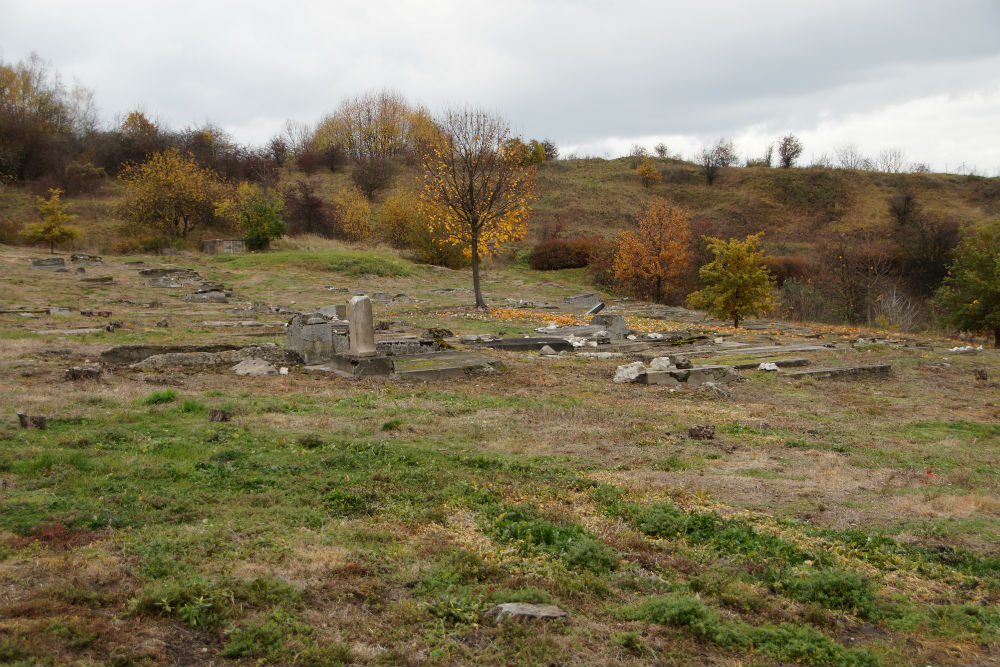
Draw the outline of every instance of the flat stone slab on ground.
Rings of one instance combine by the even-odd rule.
[[[56,257],[52,258],[31,259],[30,264],[31,268],[43,269],[50,270],[64,268],[65,266],[65,260],[61,257]]]
[[[554,619],[567,617],[568,613],[554,605],[521,603],[502,603],[485,612],[485,616],[494,620],[499,623],[507,619],[517,620],[536,619]]]
[[[493,372],[502,370],[502,364],[475,353],[452,350],[398,358],[394,359],[394,371],[396,376],[405,379],[430,381],[460,377],[472,374]]]
[[[885,377],[892,374],[891,364],[880,364],[878,365],[852,366],[836,368],[825,368],[785,373],[781,373],[781,377],[796,378],[813,377],[817,378],[846,379],[860,379],[868,377]]]
[[[784,359],[777,359],[769,360],[769,363],[773,363],[779,368],[800,367],[809,365],[811,360],[804,358],[788,358]],[[755,361],[753,362],[742,363],[733,365],[736,370],[754,370],[759,368],[761,361]]]
[[[685,383],[689,385],[699,385],[706,382],[727,383],[737,380],[742,376],[731,366],[717,365],[699,366],[687,369],[649,370],[644,375],[639,377],[637,381],[650,385],[675,385]]]
[[[140,362],[152,356],[170,353],[182,353],[205,352],[212,353],[238,349],[243,346],[228,344],[196,345],[179,345],[175,346],[159,345],[131,344],[112,347],[102,352],[100,356],[100,363],[110,365],[128,365]]]
[[[538,351],[546,345],[556,351],[569,351],[574,349],[573,345],[564,338],[552,336],[540,336],[536,337],[516,338],[503,338],[487,341],[477,341],[465,344],[509,351]]]
[[[687,356],[751,356],[764,356],[774,354],[782,354],[798,352],[820,351],[833,349],[833,345],[807,344],[799,345],[780,345],[745,347],[737,349],[698,349],[685,352]]]

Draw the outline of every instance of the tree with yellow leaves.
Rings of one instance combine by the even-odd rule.
[[[120,177],[126,186],[120,209],[121,216],[140,228],[146,228],[161,237],[184,239],[195,227],[208,225],[214,221],[217,202],[220,197],[220,182],[214,172],[200,167],[192,157],[175,149],[170,149],[164,152],[154,153],[145,163],[128,166]]]
[[[706,237],[714,259],[700,268],[699,275],[706,282],[706,287],[689,295],[688,299],[689,307],[706,310],[717,317],[732,319],[734,327],[738,327],[741,320],[750,315],[757,315],[767,311],[772,305],[771,291],[775,282],[764,263],[764,254],[757,248],[762,232],[755,235],[747,236],[745,240],[731,239],[727,241],[718,238]]]
[[[660,302],[673,290],[688,271],[691,261],[689,218],[687,211],[663,198],[657,198],[643,208],[637,215],[639,231],[625,231],[617,239],[613,268],[615,279],[637,296]]]
[[[643,158],[635,170],[645,188],[647,188],[662,181],[662,175],[656,167],[655,161],[648,156]]]
[[[66,204],[61,201],[62,190],[57,189],[49,189],[49,199],[39,197],[37,201],[37,207],[43,218],[43,222],[27,225],[21,235],[30,242],[44,242],[50,245],[50,253],[54,253],[54,245],[76,238],[80,234],[77,229],[66,224],[78,216],[65,213]]]
[[[429,147],[422,160],[423,182],[421,205],[431,223],[439,225],[445,230],[451,243],[462,247],[471,261],[476,308],[486,308],[480,285],[480,260],[495,255],[507,243],[524,238],[532,203],[536,197],[534,183],[535,168],[522,165],[520,153],[510,149],[511,129],[503,119],[483,111],[466,109],[447,111],[439,121],[440,138]]]
[[[373,229],[369,202],[358,188],[341,188],[334,198],[334,205],[336,213],[336,228],[340,235],[349,241],[364,241],[372,235]]]

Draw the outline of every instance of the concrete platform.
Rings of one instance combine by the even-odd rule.
[[[502,338],[489,341],[477,341],[466,345],[513,351],[538,351],[547,345],[556,351],[570,351],[574,349],[571,343],[563,338],[552,336],[538,336],[522,338]]]
[[[787,358],[785,359],[762,359],[758,361],[736,364],[733,367],[737,370],[756,370],[761,363],[772,363],[781,368],[797,367],[808,366],[812,361],[805,358]]]

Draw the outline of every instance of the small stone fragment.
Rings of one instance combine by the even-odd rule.
[[[65,373],[66,379],[74,381],[79,380],[99,380],[101,373],[101,368],[94,366],[74,366],[67,369]]]
[[[273,365],[260,359],[251,358],[242,361],[232,367],[232,369],[237,375],[244,376],[257,377],[274,375],[278,375],[278,369]]]
[[[540,355],[547,356],[553,356],[558,355],[558,352],[548,345],[544,345],[539,352]]]
[[[167,319],[163,318],[157,322],[155,326],[162,328],[167,328],[169,327],[169,323]]]
[[[33,415],[29,415],[19,412],[17,414],[20,426],[23,429],[28,429],[32,428],[42,430],[46,430],[49,418],[45,416]]]
[[[216,409],[212,408],[209,413],[209,422],[230,422],[232,418],[232,412],[220,409]]]
[[[983,382],[988,381],[989,377],[988,371],[984,368],[977,368],[973,370],[973,372],[976,379]]]
[[[708,440],[714,439],[716,430],[714,425],[695,425],[689,429],[688,434],[691,439]]]
[[[761,362],[758,367],[758,370],[767,371],[777,371],[778,367],[776,363],[772,362]]]
[[[679,356],[674,357],[673,360],[674,364],[677,369],[689,369],[693,368],[692,362],[687,358],[683,356]]]
[[[544,619],[548,620],[567,617],[568,613],[554,605],[521,603],[502,603],[485,612],[485,616],[492,619],[498,624],[507,619],[517,620],[536,619]]]
[[[440,339],[453,337],[454,333],[450,330],[446,328],[433,327],[428,329],[424,332],[424,336],[431,339]]]

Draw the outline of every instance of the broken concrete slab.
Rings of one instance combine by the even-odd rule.
[[[331,356],[328,360],[321,364],[307,365],[305,370],[331,372],[344,377],[358,378],[363,377],[387,377],[392,374],[394,367],[394,361],[392,357],[372,355],[359,356],[346,353]]]
[[[465,343],[472,346],[488,347],[494,349],[513,351],[538,351],[546,345],[557,351],[569,351],[575,347],[570,342],[563,338],[551,336],[539,336],[535,337],[513,338],[502,338],[484,341],[480,340]]]
[[[563,300],[563,305],[570,308],[579,308],[589,310],[603,302],[600,293],[586,293],[565,297]]]
[[[65,378],[70,381],[85,380],[99,380],[101,375],[101,369],[96,366],[91,366],[72,366],[65,371]]]
[[[623,316],[609,313],[603,313],[592,316],[591,325],[601,326],[612,340],[622,340],[630,331],[625,321]]]
[[[626,383],[640,381],[641,378],[646,375],[647,371],[644,364],[640,361],[618,366],[612,381],[618,383]]]
[[[862,379],[870,377],[886,377],[892,374],[891,364],[853,366],[834,368],[825,368],[794,372],[782,373],[781,377],[794,378],[800,378],[811,377],[825,379]]]
[[[740,375],[732,366],[712,365],[710,366],[698,366],[688,369],[648,370],[639,381],[651,385],[675,385],[679,383],[686,383],[690,385],[698,385],[708,382],[719,384],[729,383],[741,379]]]

